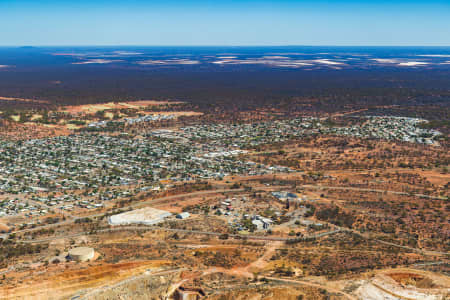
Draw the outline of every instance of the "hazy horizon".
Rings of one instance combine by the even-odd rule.
[[[7,48],[41,48],[64,47],[66,48],[71,47],[128,47],[169,47],[173,48],[182,47],[195,47],[228,48],[237,47],[247,48],[270,47],[276,48],[279,47],[322,47],[345,48],[450,48],[450,45],[349,45],[343,45],[321,44],[313,45],[301,44],[271,45],[267,44],[255,45],[249,45],[241,44],[243,45],[199,44],[194,44],[190,45],[186,44],[172,45],[154,44],[156,45],[146,44],[72,44],[74,45],[66,44],[50,44],[42,45],[24,44],[22,45],[0,45],[0,47]]]
[[[302,1],[283,0],[277,1],[257,0],[227,1],[189,0],[150,1],[136,0],[129,1],[115,0],[110,1],[96,0],[65,1],[45,0],[41,1],[19,0],[2,0],[0,4],[0,26],[8,29],[0,32],[0,45],[9,46],[31,45],[38,46],[83,46],[87,45],[106,46],[133,46],[137,45],[156,46],[279,46],[300,45],[321,46],[325,45],[342,46],[450,46],[449,24],[450,14],[450,2],[438,0],[426,1],[422,0],[404,1],[357,1],[353,0],[315,1],[308,0]]]

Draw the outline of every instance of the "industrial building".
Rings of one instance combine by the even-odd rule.
[[[93,248],[87,247],[78,247],[70,250],[69,251],[68,255],[70,259],[77,261],[87,261],[93,259],[94,257],[95,252]]]
[[[111,216],[108,219],[108,223],[111,225],[128,225],[133,224],[154,225],[163,222],[165,218],[166,218],[172,215],[170,212],[149,207],[145,207],[147,208],[138,209]]]
[[[257,215],[252,218],[252,224],[255,225],[258,230],[263,230],[261,229],[268,230],[273,223],[273,222],[271,219],[263,217]]]
[[[186,219],[190,217],[190,216],[189,212],[183,212],[176,215],[177,220],[178,219]]]

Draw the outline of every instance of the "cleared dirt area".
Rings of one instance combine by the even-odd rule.
[[[360,299],[369,299],[373,300],[390,299],[404,299],[408,300],[415,299],[447,299],[450,295],[449,278],[438,274],[429,272],[402,268],[403,269],[381,271],[364,283],[357,289],[356,293]]]
[[[73,114],[94,114],[100,111],[118,109],[141,109],[150,106],[155,106],[168,105],[181,104],[182,102],[157,101],[154,100],[140,100],[142,101],[124,102],[110,102],[102,104],[91,104],[75,106],[67,106],[61,107],[59,111],[68,113]]]
[[[287,166],[290,170],[273,167],[278,172],[249,172],[250,176],[243,172],[218,179],[194,180],[197,168],[178,156],[165,162],[166,148],[140,147],[121,149],[131,156],[162,152],[160,162],[169,168],[184,163],[186,183],[159,171],[157,182],[155,163],[141,166],[150,171],[136,181],[117,181],[118,186],[107,182],[107,177],[121,177],[138,169],[122,167],[112,172],[86,173],[86,177],[102,176],[105,180],[96,184],[91,180],[84,186],[49,192],[43,190],[27,201],[32,205],[38,204],[49,211],[45,214],[28,216],[15,207],[19,213],[0,221],[0,230],[11,230],[0,243],[0,299],[56,299],[78,297],[88,299],[165,299],[183,288],[198,288],[205,291],[205,299],[371,299],[375,300],[414,299],[446,299],[450,285],[447,277],[438,274],[448,274],[448,181],[448,148],[326,135],[246,147],[236,159],[271,166]],[[21,122],[8,121],[22,130],[35,126],[41,130],[56,130],[60,128],[77,135],[77,128],[121,138],[123,142],[151,138],[145,133],[162,128],[175,130],[193,123],[206,121],[201,118],[176,118],[180,116],[194,116],[200,113],[179,110],[196,108],[188,105],[170,106],[173,102],[137,101],[65,107],[67,113],[30,111],[26,114],[10,113],[22,117]],[[156,225],[110,226],[108,220],[130,211],[149,207],[173,213]],[[76,263],[65,256],[74,248],[80,246],[93,248],[98,256],[88,262]],[[30,197],[21,193],[0,195],[4,205]],[[176,116],[135,123],[129,121],[156,114]],[[106,146],[97,143],[93,151],[98,151],[92,163],[100,163]],[[93,128],[98,121],[114,126]],[[190,140],[183,148],[174,150],[181,154],[189,147]],[[158,138],[155,144],[168,143],[168,139]],[[149,213],[138,220],[154,219]],[[37,176],[29,182],[41,184]],[[53,205],[54,198],[65,199]],[[111,162],[105,161],[105,171]],[[98,134],[80,134],[93,137]],[[181,212],[189,213],[176,217]]]
[[[160,122],[165,121],[164,127],[169,122],[175,124],[180,117],[197,117],[203,115],[203,113],[189,110],[183,110],[180,106],[185,102],[142,100],[141,101],[125,102],[111,102],[99,104],[91,104],[72,106],[62,106],[55,109],[32,109],[24,111],[0,111],[2,118],[0,121],[0,127],[5,130],[0,130],[0,138],[14,140],[21,140],[50,137],[66,135],[82,130],[90,124],[102,123],[98,129],[102,129],[106,122],[110,122],[117,125],[118,121],[126,124],[127,130],[132,130],[136,126],[141,128],[147,126],[161,126]],[[127,122],[127,118],[135,119],[150,115],[154,117],[153,121]],[[40,104],[40,100],[25,99],[0,97],[0,101],[23,101],[27,102],[36,101]]]
[[[0,231],[5,231],[5,232],[9,230],[9,228],[6,224],[0,223]]]
[[[397,270],[392,270],[381,273],[391,278],[400,285],[405,286],[414,286],[418,288],[425,289],[440,289],[445,288],[450,286],[450,278],[434,273],[416,270],[406,269],[401,269]]]
[[[284,286],[282,287],[264,287],[244,289],[237,289],[219,293],[216,295],[209,297],[209,299],[214,300],[226,300],[230,299],[239,300],[245,300],[249,299],[254,300],[271,300],[284,299],[288,300],[305,299],[330,299],[320,293],[319,289],[313,288],[307,288],[303,287],[300,289],[294,286]]]
[[[63,299],[81,290],[101,286],[105,284],[112,284],[124,279],[141,273],[150,268],[157,268],[168,264],[168,261],[162,260],[157,261],[137,261],[112,264],[102,264],[94,266],[87,264],[81,264],[78,266],[74,266],[69,270],[65,271],[57,266],[51,268],[33,280],[28,280],[24,283],[13,286],[4,285],[0,287],[0,299]]]
[[[22,98],[6,97],[0,97],[0,101],[6,101],[23,102],[29,102],[36,103],[49,104],[50,102],[45,100],[27,99]]]
[[[56,136],[67,135],[71,133],[69,129],[64,126],[59,125],[45,124],[32,123],[28,122],[24,123],[10,122],[5,121],[5,130],[0,130],[0,138],[10,140],[21,140],[41,138],[52,137]]]

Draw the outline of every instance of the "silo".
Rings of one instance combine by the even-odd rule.
[[[77,261],[85,261],[90,260],[94,258],[94,249],[89,247],[77,247],[79,248],[74,248],[70,250],[69,251],[69,257],[74,260]]]

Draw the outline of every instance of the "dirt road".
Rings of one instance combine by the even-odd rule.
[[[158,204],[164,201],[172,200],[180,198],[188,197],[199,196],[217,193],[233,192],[237,192],[244,191],[244,189],[219,189],[217,190],[211,190],[195,192],[176,195],[157,198],[152,199],[128,205],[123,207],[125,210],[130,208],[134,209],[151,204]],[[19,230],[14,231],[0,235],[0,238],[7,239],[11,233],[23,233],[37,231],[42,229],[46,229],[58,227],[58,226],[71,224],[78,220],[86,218],[92,218],[104,216],[105,212],[98,213],[79,217],[74,217],[70,219],[59,222],[31,228]]]
[[[348,190],[366,192],[384,193],[388,193],[398,195],[404,195],[408,196],[412,195],[417,197],[430,199],[441,200],[447,200],[447,198],[446,197],[442,197],[432,196],[421,194],[411,194],[404,192],[392,191],[388,190],[374,189],[367,188],[347,187],[336,187],[332,186],[314,185],[302,185],[300,186],[304,188],[321,189],[327,189],[344,190]]]
[[[329,286],[311,282],[307,281],[300,280],[286,279],[274,277],[265,277],[266,279],[274,281],[289,283],[304,285],[324,289],[328,291],[328,292],[340,294],[346,296],[348,299],[353,300],[357,300],[357,298],[349,294],[331,287]]]

